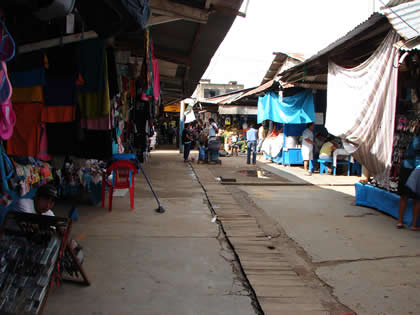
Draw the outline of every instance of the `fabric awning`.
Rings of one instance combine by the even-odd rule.
[[[248,106],[228,105],[219,105],[219,109],[218,110],[219,114],[224,115],[257,115],[257,107],[253,106]]]

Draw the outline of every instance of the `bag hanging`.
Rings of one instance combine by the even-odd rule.
[[[5,61],[10,61],[15,55],[15,43],[12,37],[8,31],[6,26],[0,16],[0,60]]]

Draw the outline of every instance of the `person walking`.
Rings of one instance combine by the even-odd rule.
[[[314,135],[313,131],[315,127],[315,123],[308,123],[307,126],[302,135],[302,146],[301,151],[304,164],[305,175],[311,176],[312,172],[308,169],[309,167],[309,161],[314,159],[313,158],[313,148],[316,143],[314,140]]]
[[[258,133],[256,129],[255,130],[254,125],[251,125],[251,128],[247,131],[246,135],[247,145],[247,164],[250,164],[251,152],[252,149],[252,164],[254,165],[256,164],[256,160]]]

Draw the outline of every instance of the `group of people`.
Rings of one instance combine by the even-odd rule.
[[[185,124],[182,134],[182,143],[184,147],[184,162],[188,162],[190,151],[195,148],[197,141],[199,144],[199,160],[205,160],[205,147],[211,142],[216,141],[219,129],[216,123],[213,118],[209,118],[208,124],[204,124],[200,121],[197,121],[190,123]]]
[[[304,164],[305,175],[311,176],[312,174],[309,168],[309,161],[313,160],[315,153],[319,159],[327,161],[332,162],[333,157],[333,153],[339,146],[341,140],[331,135],[329,135],[325,138],[319,135],[315,136],[314,131],[315,127],[315,123],[308,123],[307,126],[302,135],[302,146],[301,151]],[[332,173],[332,169],[327,165],[329,175]]]

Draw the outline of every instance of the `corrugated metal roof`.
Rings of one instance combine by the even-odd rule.
[[[201,100],[200,103],[221,104],[219,105],[226,104],[231,104],[247,97],[250,97],[269,89],[279,83],[275,80],[271,80],[264,84],[257,87],[244,89],[239,91],[235,91],[228,94],[221,95],[214,97]]]
[[[385,7],[392,7],[397,6],[404,3],[411,2],[414,0],[390,0],[386,5]]]
[[[384,14],[392,25],[399,35],[405,39],[410,39],[420,35],[420,0],[417,0],[409,2],[400,4],[396,6],[392,7],[388,7],[381,10],[380,13]]]
[[[387,21],[383,14],[378,13],[374,12],[368,19],[357,26],[353,30],[349,31],[346,35],[340,38],[308,59],[301,63],[291,68],[281,72],[279,75],[281,77],[285,77],[287,82],[289,75],[302,69],[305,69],[306,67],[320,59],[322,56],[326,56],[337,48],[353,39],[358,39],[359,35],[374,27],[383,20]],[[328,59],[324,60],[325,66],[327,66]]]
[[[277,74],[285,70],[290,68],[299,63],[305,60],[304,55],[299,53],[293,53],[273,52],[275,56],[270,66],[260,84],[264,84],[269,81],[275,78]]]

